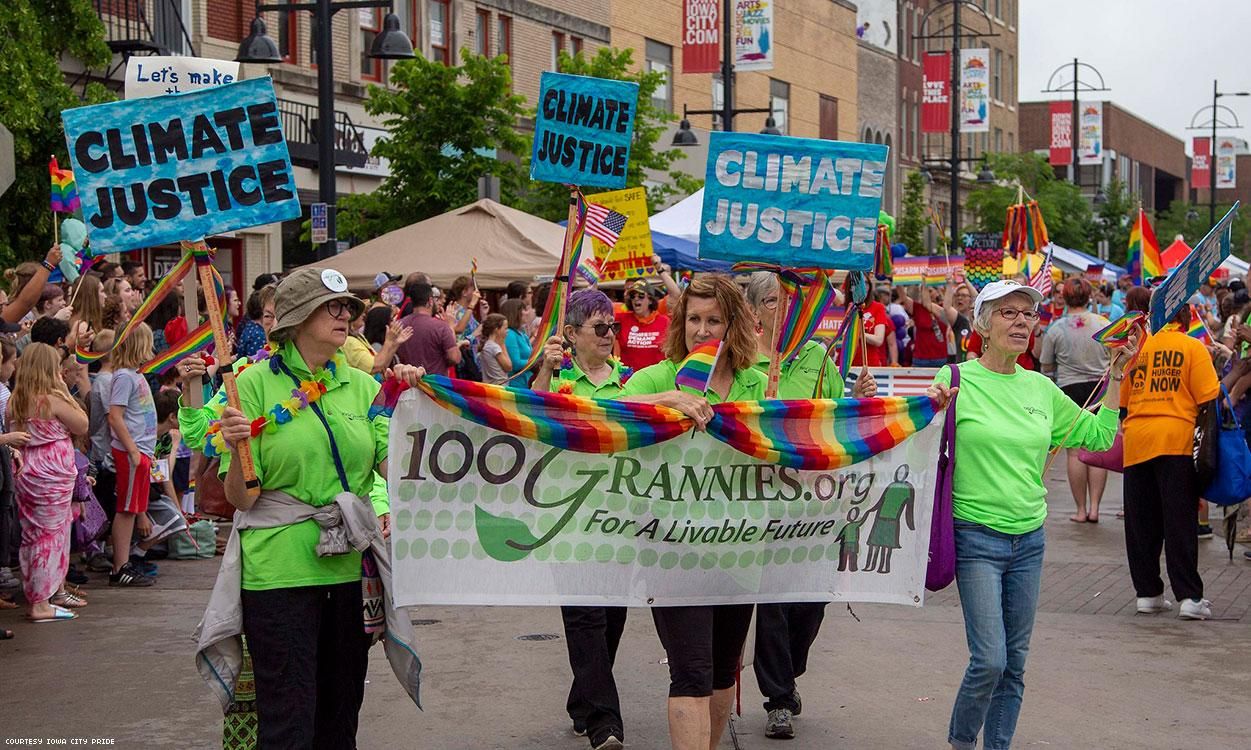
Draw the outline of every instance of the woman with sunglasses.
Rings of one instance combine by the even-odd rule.
[[[1118,424],[1118,405],[1122,380],[1137,351],[1137,341],[1114,351],[1108,388],[1097,413],[1084,410],[1046,376],[1024,368],[1017,358],[1028,349],[1043,297],[1038,290],[1007,280],[988,283],[974,300],[974,326],[986,343],[979,358],[940,369],[927,393],[946,408],[955,408],[955,463],[952,493],[956,574],[970,658],[952,710],[947,740],[954,750],[974,750],[980,733],[985,750],[1005,750],[1011,746],[1024,693],[1023,675],[1039,597],[1047,504],[1043,476],[1049,450],[1056,447],[1082,447],[1101,452],[1112,445]],[[958,367],[959,383],[953,388],[951,367]]]
[[[673,314],[666,337],[665,359],[634,374],[622,389],[621,400],[658,404],[677,409],[693,419],[702,430],[713,416],[711,404],[734,401],[757,401],[763,399],[767,377],[753,367],[756,357],[755,320],[739,287],[730,277],[716,273],[696,276],[672,310]],[[668,712],[671,743],[674,750],[706,750],[717,745],[729,719],[741,653],[750,623],[753,605],[741,605],[653,607],[652,616],[667,656],[670,676]],[[674,381],[680,364],[694,348],[713,340],[722,344],[705,396],[681,392]]]
[[[624,740],[623,723],[618,695],[612,670],[626,620],[627,607],[561,606],[573,680],[566,706],[576,734],[587,736],[593,750],[619,750]],[[566,313],[563,336],[548,339],[533,388],[591,398],[609,399],[618,397],[631,372],[612,356],[615,336],[621,325],[615,321],[612,301],[604,293],[594,289],[582,289],[571,296]],[[567,355],[565,347],[567,341],[571,348]]]
[[[377,630],[366,631],[361,578],[389,560],[385,547],[389,519],[385,481],[389,419],[367,415],[380,386],[369,374],[348,365],[341,350],[363,302],[348,291],[346,278],[332,269],[302,268],[289,275],[276,289],[272,356],[240,373],[237,382],[241,410],[223,408],[220,430],[224,442],[221,462],[226,498],[238,511],[219,577],[199,631],[201,673],[228,706],[239,670],[238,635],[246,635],[254,672],[259,748],[354,747],[370,647]],[[248,437],[261,495],[250,496],[234,451]],[[337,547],[321,522],[337,517],[353,543]],[[419,367],[399,366],[386,372],[414,386],[423,374]],[[387,641],[408,639],[403,626],[387,617]],[[253,433],[252,421],[273,414],[273,426]],[[415,690],[417,664],[411,663],[405,684]],[[381,607],[390,601],[390,592],[383,592]]]
[[[659,310],[659,302],[651,296],[647,281],[636,279],[626,284],[626,309],[616,314],[616,321],[622,326],[617,335],[617,355],[625,365],[637,371],[662,361],[665,357],[664,348],[671,318]]]

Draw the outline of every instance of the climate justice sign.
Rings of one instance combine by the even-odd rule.
[[[530,175],[531,179],[579,186],[590,185],[611,188],[624,188],[637,104],[638,83],[548,72],[541,76],[541,88],[535,126]]]
[[[260,78],[190,93],[122,101],[67,110],[62,115],[70,157],[93,247],[99,252],[119,252],[296,218],[301,213],[293,173],[270,78]]]
[[[873,268],[877,227],[889,148],[879,145],[754,134],[712,132],[710,138],[699,249],[700,257],[733,261],[763,261],[793,267],[815,267],[865,271]]]
[[[547,403],[528,413],[522,399],[506,391],[434,377],[440,382],[432,394],[412,389],[401,397],[390,422],[388,484],[392,516],[393,596],[398,607],[432,604],[654,606],[795,601],[871,601],[919,606],[923,601],[938,438],[928,399],[882,399],[870,407],[847,401],[814,403],[811,416],[798,416],[776,429],[826,435],[832,443],[876,444],[834,468],[803,471],[746,454],[725,442],[757,430],[748,416],[719,432],[672,433],[612,452],[582,453],[523,435],[534,413],[560,424],[540,426],[538,434],[550,436],[562,426],[584,425],[601,435],[654,429],[654,422],[632,426],[632,415],[597,416]],[[757,404],[722,405],[718,420],[749,413]],[[830,430],[836,404],[839,438]]]

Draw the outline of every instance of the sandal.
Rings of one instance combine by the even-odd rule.
[[[0,598],[0,610],[8,610],[15,609],[19,606],[14,602],[4,598]]]
[[[79,616],[75,613],[62,607],[53,605],[53,613],[51,616],[38,618],[26,618],[33,623],[46,623],[71,620]]]
[[[67,591],[63,591],[56,594],[48,600],[54,605],[75,609],[87,606],[88,602],[83,598],[73,593]]]

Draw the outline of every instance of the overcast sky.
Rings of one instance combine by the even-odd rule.
[[[1071,95],[1041,94],[1052,72],[1061,64],[1071,64],[1074,57],[1099,69],[1110,92],[1092,96],[1114,102],[1187,142],[1196,133],[1186,130],[1196,110],[1211,104],[1213,79],[1219,80],[1221,92],[1251,91],[1251,0],[1019,0],[1019,99],[1025,101],[1060,98],[1071,99]],[[1251,97],[1221,98],[1220,103],[1233,109],[1245,128],[1224,133],[1251,140]],[[1072,76],[1057,77],[1057,82],[1067,82]],[[1206,122],[1206,113],[1197,122]]]

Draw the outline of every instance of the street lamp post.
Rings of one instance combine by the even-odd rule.
[[[722,91],[722,106],[718,109],[689,109],[683,106],[683,117],[671,143],[675,146],[698,146],[698,138],[692,130],[688,115],[720,115],[722,122],[722,129],[727,132],[733,131],[733,119],[735,115],[749,113],[769,113],[765,127],[761,133],[775,135],[780,134],[773,117],[771,108],[736,108],[733,103],[734,99],[734,72],[733,61],[734,53],[731,15],[732,11],[732,0],[724,0],[722,8],[722,59],[721,63]]]
[[[1080,188],[1079,171],[1079,136],[1080,109],[1079,94],[1109,91],[1100,72],[1090,64],[1079,62],[1079,58],[1074,58],[1071,64],[1072,80],[1053,86],[1056,77],[1070,68],[1070,64],[1062,65],[1053,72],[1043,93],[1060,93],[1072,90],[1072,119],[1070,133],[1071,165],[1071,181]],[[1088,70],[1098,77],[1098,84],[1083,82],[1080,77],[1083,68]]]
[[[920,32],[916,38],[920,40],[951,39],[952,68],[949,95],[951,114],[951,150],[949,159],[924,159],[922,163],[944,163],[948,165],[950,178],[950,233],[949,248],[954,248],[959,234],[959,218],[960,162],[973,160],[960,158],[961,133],[960,128],[960,108],[961,86],[960,65],[961,35],[976,39],[1000,36],[988,30],[993,29],[992,21],[985,10],[969,0],[940,0],[924,15],[920,24]],[[924,34],[932,14],[948,6],[952,7],[952,20],[949,33]],[[961,23],[961,11],[965,6],[985,19],[988,32],[980,32]],[[979,182],[994,181],[994,175],[985,167],[979,177]]]
[[[392,0],[307,0],[303,2],[267,4],[257,3],[249,34],[240,45],[236,60],[245,63],[277,63],[282,61],[278,46],[268,35],[261,13],[267,11],[307,11],[312,13],[316,23],[315,36],[318,74],[318,121],[317,126],[319,201],[326,204],[328,239],[317,248],[316,259],[322,260],[332,257],[337,253],[335,146],[335,104],[333,82],[332,20],[337,11],[349,9],[388,8],[382,32],[375,37],[368,56],[377,59],[408,59],[414,56],[411,42],[400,29],[399,18],[392,12]]]
[[[1244,91],[1236,92],[1219,92],[1218,82],[1214,79],[1212,104],[1208,107],[1203,107],[1192,116],[1191,125],[1186,129],[1191,130],[1207,129],[1210,125],[1211,135],[1208,158],[1209,180],[1209,222],[1213,227],[1216,223],[1217,139],[1217,129],[1238,129],[1242,127],[1236,115],[1230,108],[1218,105],[1218,98],[1232,96],[1242,97],[1251,96],[1251,92]],[[1203,111],[1211,109],[1211,122],[1196,126],[1195,121]],[[1219,120],[1222,109],[1232,119],[1229,123]]]

